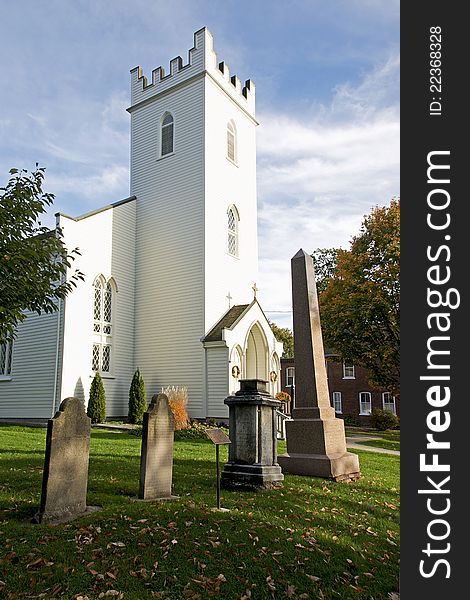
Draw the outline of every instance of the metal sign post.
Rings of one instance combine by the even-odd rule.
[[[212,441],[215,446],[216,450],[216,474],[217,482],[216,480],[217,494],[217,510],[222,510],[220,506],[220,477],[219,454],[219,446],[229,444],[232,442],[227,435],[220,429],[206,429],[205,432],[208,438]]]

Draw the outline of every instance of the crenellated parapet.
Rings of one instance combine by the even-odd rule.
[[[165,74],[164,68],[160,66],[152,71],[150,80],[144,75],[141,67],[136,67],[130,71],[131,75],[131,102],[130,113],[134,110],[137,105],[169,90],[199,77],[208,76],[218,85],[235,101],[254,118],[255,114],[255,87],[253,82],[248,79],[243,86],[237,75],[230,75],[229,68],[223,61],[219,62],[213,47],[213,36],[205,26],[194,34],[194,46],[188,51],[188,61],[185,65],[179,55],[170,61],[169,73]]]

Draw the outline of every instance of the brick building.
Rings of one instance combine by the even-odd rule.
[[[388,410],[400,416],[400,406],[399,398],[382,389],[373,387],[369,384],[367,370],[360,366],[349,363],[334,362],[334,354],[326,353],[326,364],[331,406],[335,408],[337,416],[353,418],[362,425],[369,425],[370,415],[373,409],[379,409]],[[295,358],[281,358],[281,390],[292,395],[292,385],[294,385],[294,407],[295,405]]]

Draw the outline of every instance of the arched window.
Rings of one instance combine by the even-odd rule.
[[[164,114],[161,123],[161,157],[173,153],[174,147],[174,120],[172,115],[168,112]]]
[[[8,340],[0,344],[0,376],[9,376],[11,373],[12,358],[13,348],[13,340]]]
[[[101,276],[95,280],[94,287],[93,328],[92,370],[107,373],[111,372],[111,353],[112,343],[113,295],[114,293],[112,280],[107,281]]]
[[[227,125],[227,157],[236,164],[237,161],[237,150],[236,129],[234,123],[230,120]]]
[[[228,223],[228,253],[233,256],[238,257],[239,251],[238,231],[239,225],[239,217],[238,212],[235,207],[230,207],[227,214],[228,218],[227,225]]]

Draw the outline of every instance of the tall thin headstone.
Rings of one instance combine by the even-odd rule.
[[[287,454],[278,456],[278,461],[283,471],[288,473],[332,478],[338,481],[357,479],[360,475],[358,456],[347,452],[343,419],[336,418],[334,409],[330,403],[315,277],[312,257],[301,249],[291,260],[294,334],[294,347],[296,382],[295,407],[292,412],[292,421],[286,421]]]
[[[164,394],[159,394],[152,397],[152,401],[143,417],[142,445],[141,454],[139,500],[157,500],[174,498],[171,494],[172,482],[174,431],[175,421],[169,404],[168,397]]]
[[[86,500],[88,473],[91,420],[86,414],[83,402],[77,398],[71,397],[63,400],[55,416],[48,421],[47,435],[40,510],[34,520],[40,523],[58,523],[70,520],[87,512]]]

